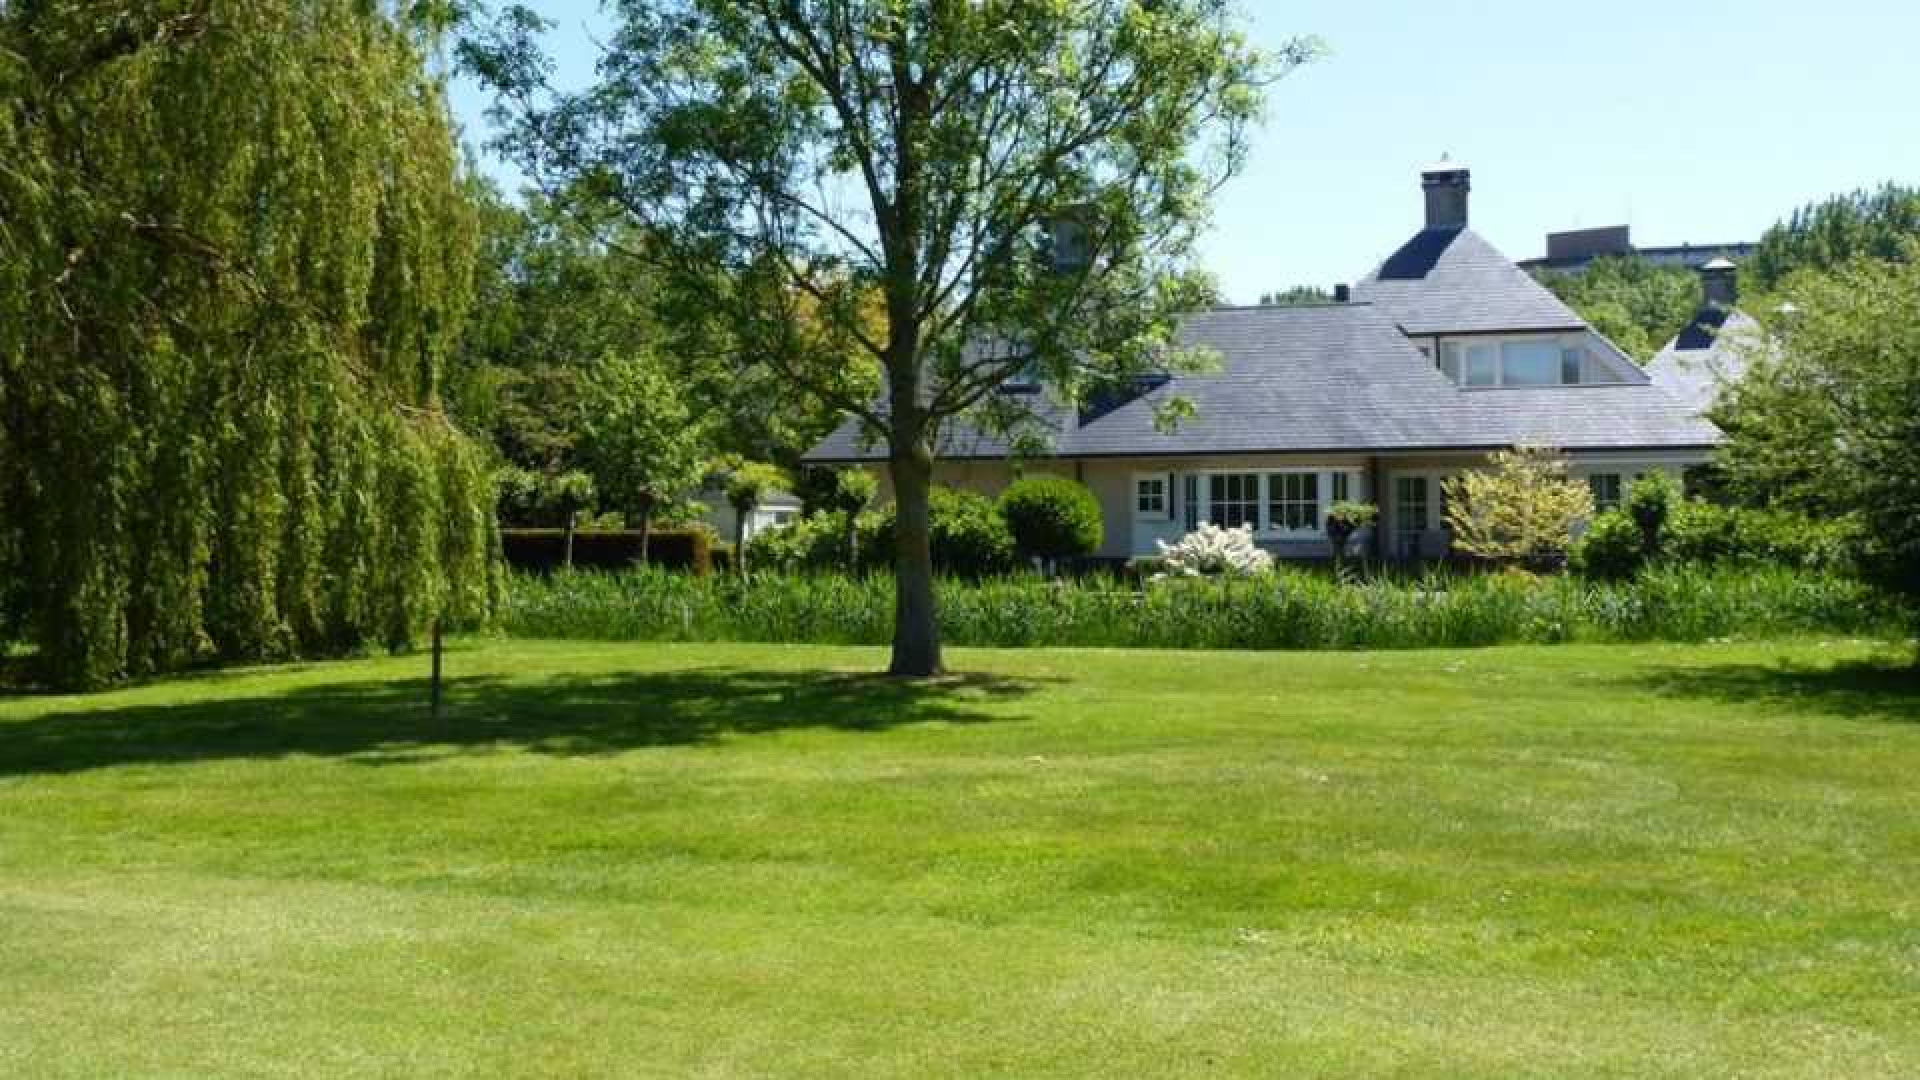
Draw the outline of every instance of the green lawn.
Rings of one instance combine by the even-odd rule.
[[[881,655],[862,649],[487,643],[455,650],[449,716],[428,721],[419,658],[221,674],[90,697],[0,697],[0,1076],[680,1076],[1603,1075],[1920,1076],[1920,685],[1854,646],[1567,647],[1340,654],[956,651],[969,677],[909,688],[864,677]]]

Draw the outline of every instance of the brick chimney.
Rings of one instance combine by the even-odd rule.
[[[1470,170],[1463,165],[1444,159],[1422,171],[1422,183],[1425,199],[1425,227],[1429,229],[1466,227],[1469,217]]]
[[[1730,309],[1736,305],[1738,296],[1737,266],[1725,257],[1718,257],[1701,266],[1699,272],[1702,283],[1704,306],[1713,308]]]

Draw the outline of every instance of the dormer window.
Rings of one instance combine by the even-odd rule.
[[[1435,366],[1458,386],[1473,388],[1565,386],[1624,381],[1593,361],[1585,337],[1555,335],[1518,338],[1468,338],[1444,341]]]

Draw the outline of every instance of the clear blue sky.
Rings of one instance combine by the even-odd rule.
[[[1576,5],[1551,0],[1280,2],[1243,0],[1256,38],[1272,43],[1300,33],[1320,36],[1331,52],[1274,86],[1249,168],[1220,195],[1204,261],[1236,303],[1294,283],[1329,284],[1357,279],[1419,224],[1418,168],[1446,153],[1474,169],[1473,225],[1516,260],[1541,254],[1546,231],[1625,223],[1641,245],[1750,240],[1794,207],[1824,195],[1888,181],[1920,182],[1920,5],[1907,0],[1832,0],[1824,4],[1770,0],[1622,0]],[[594,26],[603,26],[593,0],[534,0],[560,27],[552,38],[563,82],[592,78]],[[454,104],[474,142],[486,132],[483,95],[461,85]],[[516,183],[513,172],[488,159],[506,184]]]

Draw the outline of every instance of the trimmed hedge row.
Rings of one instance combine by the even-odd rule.
[[[640,564],[640,533],[636,530],[576,530],[573,540],[573,568],[612,571],[628,569]],[[712,571],[712,540],[705,530],[654,530],[648,536],[647,565],[705,576]],[[566,535],[563,529],[503,529],[501,535],[504,560],[515,570],[543,574],[562,569],[565,563]]]

